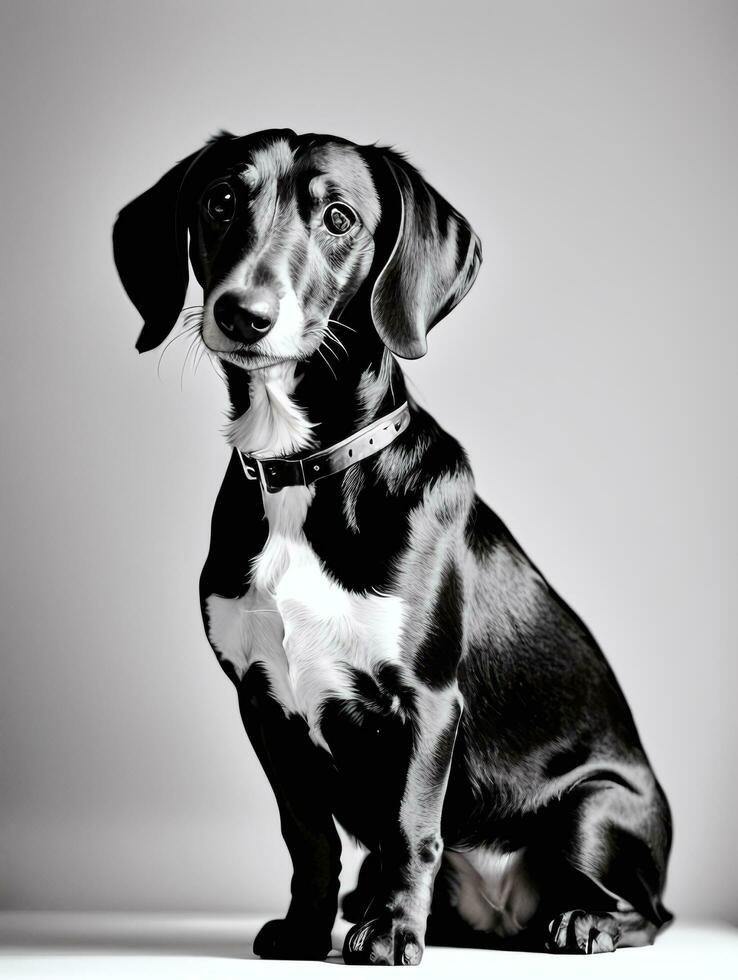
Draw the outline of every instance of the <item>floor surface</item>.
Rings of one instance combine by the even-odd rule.
[[[324,963],[260,961],[251,955],[251,941],[263,918],[243,917],[150,916],[31,913],[0,913],[0,979],[5,980],[181,980],[241,980],[247,977],[312,978],[329,976],[336,966],[344,978],[366,976],[366,967],[345,967],[337,953]],[[423,977],[457,980],[539,978],[627,978],[631,980],[688,980],[719,980],[738,977],[738,929],[725,924],[676,923],[650,947],[587,957],[439,948],[428,949],[418,970]],[[340,944],[340,928],[335,939]]]

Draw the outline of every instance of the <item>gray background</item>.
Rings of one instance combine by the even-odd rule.
[[[736,498],[734,371],[736,366],[736,4],[710,2],[320,3],[5,3],[2,7],[2,380],[2,607],[0,904],[8,908],[232,911],[282,907],[290,874],[269,789],[241,730],[232,689],[214,661],[201,630],[195,587],[207,544],[210,509],[228,456],[221,435],[225,394],[207,364],[182,372],[186,343],[177,340],[161,361],[133,352],[139,321],[116,280],[108,239],[114,213],[221,125],[240,133],[280,125],[396,144],[472,222],[485,243],[485,265],[468,299],[431,337],[429,356],[408,368],[420,398],[469,449],[481,491],[599,638],[619,675],[675,814],[676,838],[667,902],[680,914],[738,919],[735,867],[736,745]]]

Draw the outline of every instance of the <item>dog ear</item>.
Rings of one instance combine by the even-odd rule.
[[[377,181],[383,214],[376,242],[384,241],[384,250],[391,249],[374,280],[370,303],[372,319],[381,339],[392,352],[404,358],[415,359],[427,353],[427,332],[454,308],[472,287],[482,261],[481,243],[467,221],[421,177],[417,170],[396,153],[384,151],[382,156],[386,174]]]
[[[114,260],[122,283],[129,297],[143,318],[144,323],[136,344],[137,350],[142,353],[153,349],[163,342],[175,324],[183,307],[188,283],[187,226],[183,188],[187,175],[195,161],[206,151],[207,147],[182,160],[153,186],[121,210],[113,229]]]

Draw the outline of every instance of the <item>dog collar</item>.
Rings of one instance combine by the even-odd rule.
[[[259,481],[263,490],[273,493],[289,486],[308,486],[320,479],[340,472],[361,461],[370,457],[391,444],[409,425],[410,413],[407,401],[389,414],[366,426],[342,441],[305,457],[282,457],[260,458],[237,450],[244,473],[248,480]]]

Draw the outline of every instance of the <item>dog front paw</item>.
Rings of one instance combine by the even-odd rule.
[[[392,917],[387,913],[378,917],[359,923],[351,928],[346,937],[343,952],[344,959],[347,964],[378,965],[417,965],[421,960],[424,948],[422,935],[406,922]]]
[[[253,952],[261,958],[272,959],[305,960],[325,960],[332,948],[330,930],[308,925],[302,925],[294,920],[277,919],[268,921],[259,931],[253,943]]]
[[[620,929],[615,919],[607,914],[592,914],[579,909],[561,913],[549,923],[546,947],[550,952],[562,952],[586,954],[615,951],[620,937]]]

